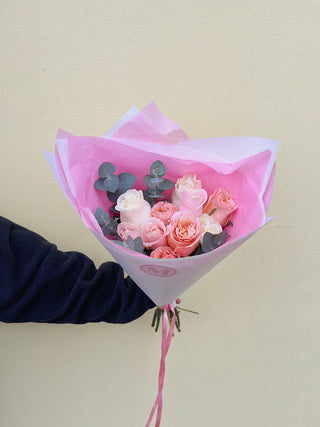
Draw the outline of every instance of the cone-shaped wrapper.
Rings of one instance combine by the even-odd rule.
[[[77,137],[62,131],[58,132],[55,154],[45,153],[57,182],[86,225],[145,293],[158,305],[164,305],[172,302],[224,258],[243,243],[260,228],[268,222],[266,212],[270,202],[273,188],[276,152],[278,145],[277,141],[261,138],[241,137],[215,138],[203,140],[189,141],[187,136],[179,126],[163,115],[153,103],[140,112],[134,107],[103,137]],[[164,260],[151,258],[124,248],[102,234],[101,230],[94,216],[97,206],[108,212],[112,204],[107,198],[105,193],[95,189],[94,184],[99,176],[98,169],[102,162],[109,162],[115,165],[116,173],[129,172],[138,177],[133,188],[145,190],[143,178],[149,171],[150,165],[156,160],[161,160],[167,169],[166,177],[174,181],[186,174],[195,174],[202,180],[202,186],[210,196],[218,187],[228,188],[237,204],[238,208],[232,217],[233,227],[228,227],[229,238],[223,245],[211,252],[190,257]],[[164,194],[170,198],[171,189]]]

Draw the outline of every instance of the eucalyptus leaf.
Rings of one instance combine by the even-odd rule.
[[[129,249],[133,250],[134,252],[134,246],[135,246],[133,238],[130,236],[129,235],[126,241],[127,244]]]
[[[113,219],[109,219],[109,220],[105,225],[101,226],[102,231],[104,235],[117,235],[117,229],[118,225],[117,221]]]
[[[227,230],[223,230],[222,232],[218,234],[214,234],[207,232],[204,234],[202,244],[202,249],[206,254],[206,252],[210,252],[220,246],[226,241],[228,234]]]
[[[128,248],[128,246],[126,242],[121,240],[114,240],[114,243],[118,244],[118,245],[123,247]]]
[[[101,228],[101,230],[104,236],[107,236],[113,233],[111,231],[108,227],[109,226],[104,225],[100,226]]]
[[[106,191],[107,189],[107,185],[105,184],[106,182],[106,178],[98,178],[95,183],[94,186],[97,189],[102,191]]]
[[[132,239],[129,235],[126,242],[129,248],[130,249],[137,252],[142,253],[143,253],[143,245],[142,238],[140,237],[136,237],[138,238]]]
[[[164,176],[167,170],[161,161],[157,160],[151,165],[150,170],[150,174],[154,177],[160,177]]]
[[[102,178],[108,178],[113,175],[115,171],[115,167],[112,163],[106,162],[105,162],[101,164],[99,168],[99,176]]]
[[[100,226],[102,226],[106,225],[109,221],[110,219],[108,213],[104,211],[104,210],[99,207],[97,207],[95,213],[95,217],[97,220]]]
[[[134,247],[136,252],[143,253],[143,242],[141,237],[138,237],[134,239]]]
[[[191,255],[193,256],[203,254],[204,252],[201,246],[198,246],[195,250]]]
[[[119,184],[119,180],[118,176],[114,175],[113,175],[108,178],[105,179],[105,182],[106,190],[113,193],[116,191],[117,191]]]
[[[119,186],[118,190],[120,193],[121,194],[132,188],[136,180],[136,178],[133,174],[125,172],[124,173],[120,173],[118,176],[119,180]]]
[[[143,179],[146,185],[149,189],[155,189],[157,185],[158,184],[152,181],[155,178],[150,175],[145,175]]]
[[[118,215],[121,213],[116,209],[116,203],[114,203],[110,208],[111,211]]]
[[[118,202],[117,201],[117,200],[121,194],[119,190],[117,190],[114,192],[107,191],[107,196],[110,201],[114,203]]]
[[[164,181],[162,178],[154,177],[152,177],[150,181],[153,184],[151,185],[155,185],[157,186]]]
[[[166,197],[165,196],[161,194],[150,194],[149,197],[153,199],[162,198]]]
[[[156,195],[157,193],[155,188],[151,188],[147,186],[147,193],[150,195],[148,196],[152,195]]]
[[[174,184],[171,180],[167,179],[163,179],[161,183],[158,184],[157,188],[160,188],[158,189],[165,191],[163,190],[167,190],[173,188]]]

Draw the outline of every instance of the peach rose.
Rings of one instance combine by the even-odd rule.
[[[159,246],[163,246],[167,245],[166,227],[162,221],[159,218],[149,217],[141,227],[141,235],[144,247],[154,250]]]
[[[201,180],[197,179],[197,178],[196,174],[187,174],[180,178],[178,179],[175,185],[171,198],[172,203],[174,203],[178,208],[180,204],[180,198],[181,192],[185,190],[190,191],[196,190],[201,188]]]
[[[198,217],[180,212],[177,212],[173,217],[168,227],[168,244],[172,249],[183,257],[190,255],[196,248],[199,244],[200,239],[202,232],[202,226]]]
[[[177,206],[173,204],[165,201],[160,201],[153,206],[151,210],[151,216],[159,219],[166,225],[168,225],[173,215],[177,210]]]
[[[149,203],[143,198],[143,194],[142,190],[131,189],[126,192],[120,195],[117,201],[116,209],[120,212],[120,218],[121,222],[127,222],[135,225],[139,228],[151,215],[151,207]]]
[[[155,249],[155,250],[151,252],[150,257],[156,258],[159,259],[166,259],[179,258],[180,256],[179,254],[175,252],[168,246],[160,246]]]
[[[129,236],[133,239],[138,238],[136,237],[141,237],[142,234],[139,228],[137,228],[134,224],[125,222],[121,222],[118,226],[117,229],[117,233],[121,239],[121,240],[125,241],[127,240]]]
[[[222,227],[226,225],[231,216],[232,212],[233,212],[238,208],[230,193],[226,189],[222,188],[217,188],[213,194],[209,196],[207,203],[204,205],[203,212],[209,214],[215,209],[215,210],[211,217],[216,220],[220,223]]]
[[[222,232],[222,228],[220,224],[217,220],[213,219],[211,215],[206,214],[202,214],[199,218],[200,221],[202,225],[202,234],[200,239],[201,245],[202,243],[203,237],[206,232],[208,232],[212,234],[218,234]]]
[[[206,190],[202,189],[199,189],[191,191],[185,190],[181,191],[180,200],[179,211],[190,214],[196,216],[200,216],[202,213],[203,206],[207,199],[207,194]]]

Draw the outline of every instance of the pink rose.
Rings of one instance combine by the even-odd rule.
[[[155,249],[155,250],[151,252],[150,257],[156,258],[159,259],[166,259],[179,258],[180,256],[179,254],[175,252],[168,246],[160,246]]]
[[[215,209],[215,210],[211,215],[212,218],[216,220],[220,223],[222,227],[226,225],[231,216],[232,212],[233,212],[238,208],[230,193],[226,189],[222,188],[217,188],[213,194],[209,196],[207,203],[204,205],[203,212],[209,214]]]
[[[202,189],[199,189],[191,191],[185,190],[181,191],[180,200],[179,211],[190,214],[196,216],[200,216],[202,213],[203,206],[207,199],[207,194],[206,190]]]
[[[169,203],[165,201],[160,201],[153,206],[151,210],[151,216],[159,219],[166,225],[168,225],[173,215],[177,210],[177,208],[175,204]]]
[[[163,246],[167,245],[166,227],[162,221],[159,218],[149,217],[141,227],[141,235],[144,247],[154,250],[159,246]]]
[[[129,236],[133,239],[138,238],[136,237],[141,237],[142,234],[139,228],[133,224],[125,222],[121,222],[118,226],[117,229],[117,233],[121,239],[121,240],[126,241]]]
[[[181,192],[185,190],[188,191],[193,191],[201,188],[201,180],[197,179],[197,178],[196,174],[186,174],[181,178],[177,179],[171,198],[172,203],[174,203],[178,208],[180,204],[180,200]]]
[[[202,232],[202,226],[200,222],[199,218],[189,214],[185,214],[181,212],[177,212],[173,217],[168,227],[168,244],[172,249],[183,257],[190,255],[196,248],[199,244],[200,239]]]
[[[131,189],[126,192],[120,195],[117,201],[116,209],[120,212],[120,218],[121,222],[126,222],[131,223],[139,227],[150,217],[151,213],[151,207],[149,203],[143,198],[143,194],[142,190]]]

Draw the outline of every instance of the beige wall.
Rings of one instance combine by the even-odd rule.
[[[269,213],[276,216],[275,220],[183,295],[184,306],[201,311],[200,317],[183,315],[183,332],[176,336],[168,355],[163,426],[178,427],[316,427],[320,426],[319,251],[319,147],[320,3],[312,0],[230,1],[110,1],[58,0],[6,1],[1,1],[1,105],[0,182],[1,214],[39,232],[63,249],[83,251],[99,264],[110,257],[80,221],[55,182],[43,156],[43,148],[52,152],[57,128],[61,127],[76,134],[102,135],[134,103],[140,109],[153,99],[163,112],[182,126],[192,139],[216,136],[241,135],[262,136],[280,140],[276,186]],[[103,324],[92,325],[0,324],[0,425],[4,427],[139,427],[144,425],[155,398],[161,339],[149,327],[152,315],[150,311],[136,322],[123,326]]]

